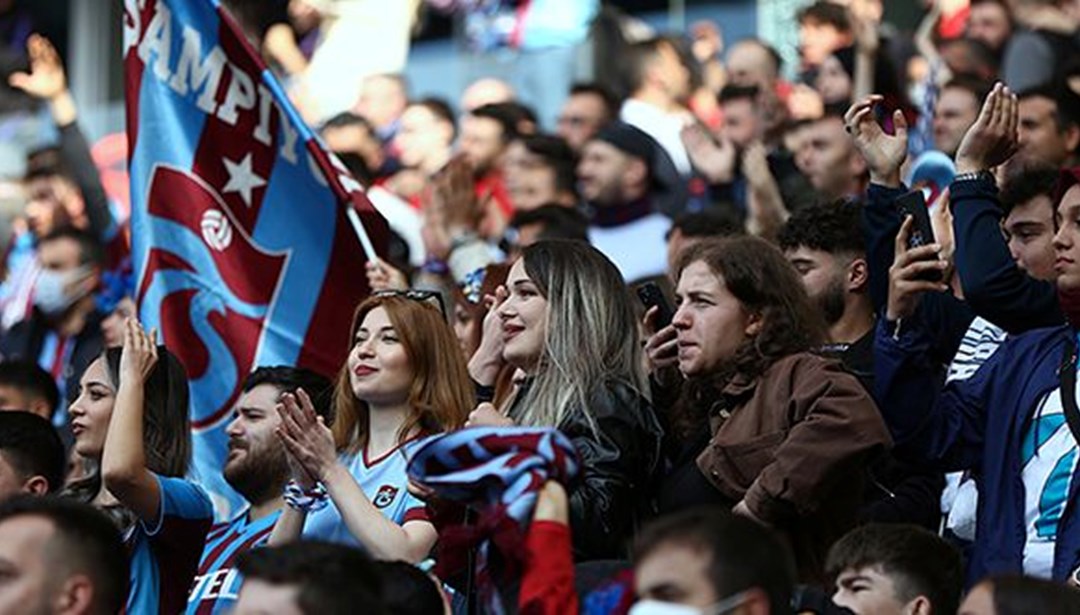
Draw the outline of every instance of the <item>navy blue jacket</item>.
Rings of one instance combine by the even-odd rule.
[[[995,573],[1021,573],[1026,532],[1020,448],[1025,430],[1044,395],[1061,386],[1058,374],[1063,352],[1074,332],[1067,326],[1036,330],[1008,339],[972,378],[940,387],[938,366],[928,359],[928,351],[934,341],[918,317],[903,320],[898,338],[893,338],[893,324],[880,319],[875,340],[875,397],[895,441],[894,454],[902,459],[924,463],[945,471],[972,470],[978,486],[977,537],[968,566],[969,583]],[[1063,582],[1080,564],[1080,515],[1077,511],[1080,480],[1073,479],[1064,512],[1058,524],[1053,579]]]
[[[993,181],[980,179],[952,183],[950,190],[950,205],[953,216],[956,266],[967,303],[975,313],[1012,334],[1037,328],[1057,326],[1065,323],[1058,301],[1055,283],[1031,278],[1016,265],[1002,236],[1000,225],[1003,213],[998,204],[997,189]]]

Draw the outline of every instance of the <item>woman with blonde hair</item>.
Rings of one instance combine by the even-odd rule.
[[[410,290],[380,292],[358,305],[350,331],[351,349],[336,384],[332,427],[317,417],[305,392],[283,397],[279,410],[283,419],[278,434],[287,450],[295,478],[286,489],[286,508],[272,535],[271,544],[279,544],[302,537],[361,545],[378,559],[420,562],[435,544],[436,530],[425,514],[424,504],[408,492],[405,469],[410,453],[429,435],[460,428],[472,403],[473,391],[458,343],[442,312],[436,293]]]
[[[643,368],[641,344],[630,295],[616,267],[601,252],[584,243],[569,241],[540,241],[524,249],[495,298],[497,305],[486,318],[483,341],[470,362],[470,374],[479,385],[489,385],[506,363],[518,369],[526,376],[512,396],[499,409],[483,403],[470,415],[469,425],[520,425],[556,427],[571,438],[582,461],[582,479],[570,497],[570,515],[575,555],[578,560],[622,558],[635,528],[653,512],[653,495],[660,469],[661,428],[647,396],[648,384]]]

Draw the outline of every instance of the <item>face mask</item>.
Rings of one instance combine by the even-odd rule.
[[[741,592],[702,609],[681,604],[649,600],[640,601],[634,604],[627,615],[722,615],[742,605],[747,599],[746,592]]]
[[[87,271],[84,267],[74,270],[63,272],[48,270],[41,270],[34,287],[34,303],[45,315],[57,315],[62,313],[86,293],[70,294],[68,289],[86,276]]]

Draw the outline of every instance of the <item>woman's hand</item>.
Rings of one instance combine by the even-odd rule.
[[[469,361],[468,367],[470,375],[477,383],[487,386],[494,385],[499,372],[505,364],[503,357],[503,352],[505,341],[501,318],[497,314],[498,309],[506,300],[509,294],[505,286],[500,285],[496,290],[494,295],[487,295],[484,299],[487,309],[482,325],[482,336],[479,346]]]
[[[157,347],[155,342],[156,334],[156,329],[147,334],[137,319],[131,317],[125,321],[125,326],[120,364],[120,375],[121,383],[145,384],[158,359]]]
[[[321,417],[316,415],[309,396],[301,389],[297,389],[296,395],[285,393],[277,407],[282,421],[276,432],[297,465],[293,469],[305,471],[313,480],[323,481],[331,469],[338,461],[332,432]]]
[[[514,421],[501,413],[490,403],[485,402],[478,405],[469,415],[465,425],[467,427],[476,427],[480,426],[497,427],[509,427],[515,425]]]
[[[655,325],[655,320],[659,311],[659,306],[653,306],[646,311],[643,322],[643,329],[647,337],[644,348],[644,352],[647,359],[647,365],[649,373],[654,373],[665,368],[678,365],[677,333],[673,325],[669,324],[657,331]]]

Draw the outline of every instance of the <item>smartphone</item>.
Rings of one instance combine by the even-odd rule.
[[[915,190],[898,197],[894,202],[894,206],[902,219],[910,215],[913,219],[913,225],[907,243],[908,250],[918,247],[934,243],[935,239],[924,195],[921,190]],[[942,281],[942,272],[938,270],[931,270],[920,275],[920,279],[937,282]]]
[[[647,282],[637,287],[636,291],[640,300],[647,310],[655,305],[659,307],[655,322],[655,326],[657,331],[667,326],[671,323],[674,314],[673,310],[657,284],[652,282]]]

